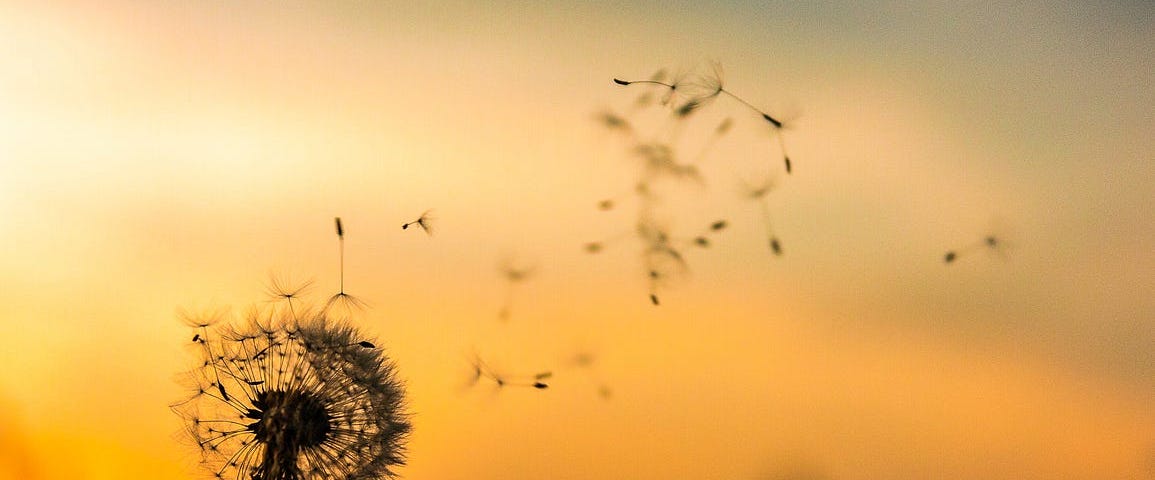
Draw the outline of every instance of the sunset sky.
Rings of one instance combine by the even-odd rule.
[[[718,480],[1017,479],[1155,479],[1155,19],[1151,2],[839,2],[49,2],[0,2],[0,479],[204,478],[170,405],[185,394],[174,379],[194,363],[178,312],[262,304],[270,274],[314,280],[313,299],[320,302],[338,289],[338,245],[332,218],[345,223],[345,289],[371,304],[356,322],[397,362],[413,415],[406,479]],[[685,246],[687,272],[658,287],[662,305],[654,307],[637,235],[639,165],[628,138],[597,121],[608,110],[628,117],[646,138],[674,138],[680,161],[697,157],[703,181],[664,184],[656,215],[677,241],[688,241],[717,219],[728,221],[706,249]],[[712,61],[724,67],[725,89],[789,123],[782,135],[794,172],[784,173],[775,130],[739,103],[722,95],[680,123],[661,105],[634,111],[646,85],[618,86],[611,79],[708,70]],[[465,386],[473,353],[510,375],[552,370],[549,390]],[[773,179],[766,201],[784,255],[772,255],[758,204],[740,196],[740,184]],[[435,235],[398,228],[433,208]],[[501,265],[531,269],[526,280],[509,284]],[[715,141],[710,134],[727,117],[734,127]],[[991,234],[1000,241],[996,252],[981,246]],[[598,255],[582,247],[604,240]]]

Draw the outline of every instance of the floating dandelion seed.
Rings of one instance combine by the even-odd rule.
[[[603,399],[608,400],[612,394],[610,387],[604,382],[596,379],[595,371],[596,355],[588,350],[582,349],[567,358],[563,363],[568,367],[576,368],[584,371],[589,378],[597,384],[597,391],[599,396]]]
[[[549,371],[543,371],[527,377],[516,377],[500,373],[484,362],[475,352],[469,359],[471,376],[468,386],[474,386],[482,380],[490,382],[499,390],[505,387],[529,387],[541,390],[546,389],[550,386],[544,381],[552,378],[553,373]]]
[[[693,245],[703,248],[707,248],[711,246],[712,242],[709,237],[709,235],[718,233],[726,228],[727,224],[726,220],[719,220],[712,223],[705,232],[698,234],[693,240]]]
[[[274,274],[270,274],[269,282],[266,289],[269,296],[275,301],[284,300],[295,318],[294,305],[294,300],[300,300],[312,287],[314,281],[310,280],[298,284],[294,284],[287,276],[279,276]]]
[[[506,283],[505,290],[505,294],[502,306],[498,314],[499,319],[505,321],[509,319],[512,313],[513,298],[515,285],[523,282],[530,278],[535,271],[534,267],[526,265],[517,265],[515,261],[511,258],[505,258],[500,262],[499,271]]]
[[[767,237],[769,246],[772,252],[776,256],[781,256],[783,252],[780,240],[775,233],[772,226],[771,215],[768,200],[768,196],[773,190],[776,185],[772,177],[766,177],[762,181],[755,183],[744,183],[740,185],[740,193],[743,198],[752,201],[757,202]]]
[[[1002,253],[1001,249],[1003,242],[997,237],[993,235],[988,235],[981,240],[958,249],[947,251],[944,256],[944,263],[949,264],[954,262],[962,255],[969,254],[978,250],[986,249],[987,251]]]
[[[432,236],[434,232],[433,227],[433,223],[434,217],[432,217],[432,210],[426,210],[420,217],[412,221],[402,225],[402,229],[405,230],[414,225],[418,226],[428,235]]]
[[[329,298],[326,303],[323,311],[327,314],[332,312],[335,307],[341,307],[345,316],[350,315],[356,311],[362,310],[366,308],[366,303],[362,300],[345,292],[344,287],[344,228],[340,217],[335,217],[336,232],[339,240],[339,288],[338,292]]]
[[[274,312],[254,312],[237,325],[194,323],[194,341],[199,355],[198,366],[185,375],[193,394],[171,408],[187,422],[187,432],[201,452],[201,463],[217,478],[252,480],[371,479],[395,476],[394,467],[404,464],[404,442],[411,427],[404,409],[403,386],[396,378],[393,363],[356,329],[320,313],[304,315],[303,320]]]
[[[648,91],[641,93],[635,100],[634,104],[637,108],[649,106],[653,100],[652,92]],[[659,69],[649,77],[649,80],[656,81],[663,81],[667,78],[667,73],[665,69]]]
[[[614,83],[624,86],[639,84],[644,85],[659,86],[667,90],[663,103],[667,103],[676,93],[688,99],[675,110],[675,116],[684,117],[704,104],[724,94],[754,112],[771,125],[777,138],[785,169],[788,174],[792,173],[792,164],[781,132],[789,126],[781,120],[769,114],[728,90],[724,87],[723,70],[719,63],[711,62],[709,71],[704,73],[683,74],[669,83],[659,80],[627,80],[614,78]]]
[[[703,232],[686,237],[672,237],[668,231],[650,224],[654,214],[662,211],[667,190],[661,182],[691,180],[699,186],[705,186],[704,170],[699,166],[709,155],[715,144],[733,129],[736,121],[744,121],[741,115],[720,117],[694,157],[685,155],[684,142],[678,141],[683,128],[692,124],[683,120],[725,97],[754,113],[772,127],[781,151],[787,174],[793,170],[782,133],[787,127],[780,116],[770,114],[729,90],[726,85],[723,69],[719,63],[714,62],[703,68],[680,72],[668,80],[664,74],[645,79],[613,78],[615,85],[633,88],[645,94],[664,93],[661,103],[669,108],[672,129],[655,138],[639,138],[643,129],[631,117],[628,152],[640,161],[635,191],[638,209],[636,236],[641,240],[644,271],[648,273],[650,303],[660,306],[665,285],[688,271],[684,254],[685,248],[712,248],[716,242],[715,234],[727,227],[726,221],[719,221]],[[771,227],[769,207],[764,198],[772,186],[768,184],[761,187],[752,187],[744,194],[759,202],[766,233],[766,243],[774,256],[782,256],[784,244]],[[599,253],[609,244],[604,240],[585,243],[586,253]],[[604,204],[603,210],[618,208],[617,201]],[[603,122],[612,128],[621,123],[603,118]]]

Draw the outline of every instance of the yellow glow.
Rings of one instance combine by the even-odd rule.
[[[346,224],[344,284],[372,305],[357,322],[399,365],[414,416],[405,478],[687,478],[768,479],[1072,478],[1133,479],[1155,476],[1155,326],[1152,313],[1155,226],[1144,208],[1155,190],[1150,91],[1132,80],[1149,63],[1150,25],[1133,25],[1124,5],[1082,16],[1078,5],[1056,5],[1052,23],[1031,23],[1033,12],[890,11],[884,6],[782,8],[773,15],[751,5],[604,8],[581,4],[285,5],[114,2],[98,5],[0,3],[0,320],[0,479],[198,478],[197,455],[168,406],[186,394],[172,379],[194,361],[176,311],[261,304],[270,271],[316,281],[308,300],[322,303],[338,283],[336,215]],[[726,67],[727,88],[774,112],[800,111],[785,137],[796,171],[783,174],[775,138],[755,114],[721,96],[686,122],[683,151],[696,153],[720,119],[734,118],[733,131],[702,155],[702,185],[675,184],[658,213],[680,242],[719,218],[730,222],[707,249],[687,249],[688,274],[660,286],[661,307],[652,307],[631,201],[639,159],[625,139],[592,121],[603,108],[626,112],[641,89],[611,83],[692,62],[717,57]],[[472,352],[511,375],[552,371],[549,390],[465,386]],[[763,175],[768,165],[777,176],[767,205],[785,254],[771,254],[757,204],[737,197],[738,185]],[[944,251],[980,244],[990,234],[1006,242],[1004,254],[975,250],[944,266]],[[502,258],[534,267],[526,280],[511,285],[499,270]],[[663,116],[639,116],[643,134],[675,135]],[[432,207],[437,234],[398,228]],[[617,195],[618,208],[600,213],[597,202]],[[606,242],[597,256],[582,251],[590,241]]]

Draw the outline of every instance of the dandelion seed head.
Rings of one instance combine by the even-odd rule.
[[[701,103],[708,101],[716,97],[724,91],[724,74],[722,66],[719,62],[712,61],[703,69],[698,69],[686,75],[680,87],[679,93],[683,95],[692,102]]]
[[[344,320],[364,311],[368,308],[368,303],[359,297],[341,291],[329,297],[324,306],[323,313],[331,317]]]
[[[294,282],[286,275],[270,274],[266,288],[267,295],[274,301],[284,300],[291,301],[295,299],[299,299],[308,294],[314,284],[313,280],[308,280],[301,282]]]
[[[396,377],[392,362],[357,330],[320,312],[303,312],[300,320],[274,311],[251,313],[237,324],[221,324],[203,331],[199,365],[184,376],[192,395],[172,409],[185,420],[188,437],[200,448],[202,465],[216,478],[255,480],[362,479],[394,477],[393,468],[404,463],[404,442],[411,427],[404,409],[403,386]]]

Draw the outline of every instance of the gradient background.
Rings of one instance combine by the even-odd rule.
[[[1155,8],[1145,2],[916,3],[610,2],[277,2],[3,2],[0,11],[0,478],[197,478],[194,449],[178,440],[179,420],[166,407],[183,395],[173,378],[193,361],[176,310],[259,303],[270,270],[316,279],[316,298],[330,295],[337,282],[334,215],[346,222],[346,289],[373,304],[361,322],[395,358],[409,387],[415,427],[404,477],[412,479],[964,479],[1155,479],[1155,154]],[[635,170],[622,142],[593,121],[596,111],[627,106],[637,92],[610,83],[713,59],[725,65],[728,89],[772,112],[796,112],[796,126],[786,137],[796,169],[770,197],[784,257],[768,254],[753,211],[731,193],[746,160],[776,159],[772,137],[745,121],[712,152],[719,160],[707,186],[681,196],[675,228],[684,233],[717,216],[733,222],[715,248],[691,254],[692,274],[664,293],[662,307],[649,306],[636,244],[622,243],[593,258],[580,245],[631,227],[629,212],[597,212],[595,202],[631,184]],[[462,389],[471,350],[512,372],[555,371],[550,391]],[[511,320],[496,320],[507,287],[496,266],[506,257],[537,266],[534,277],[516,286]],[[976,253],[945,267],[941,254],[991,233],[1009,242],[1005,257]],[[435,207],[440,231],[430,238],[397,226]],[[587,369],[569,361],[583,352],[596,358]]]

